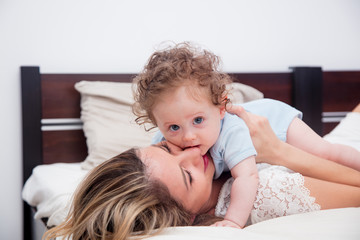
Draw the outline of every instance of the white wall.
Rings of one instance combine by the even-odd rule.
[[[277,0],[232,0],[217,1],[213,0],[184,0],[178,1],[150,0],[75,0],[31,0],[0,0],[0,104],[1,108],[0,141],[0,187],[1,191],[0,204],[0,239],[21,239],[22,233],[19,229],[22,223],[21,212],[21,121],[20,98],[20,79],[19,66],[24,65],[40,65],[43,72],[136,72],[140,70],[150,54],[159,43],[166,40],[181,41],[187,40],[194,41],[210,49],[222,57],[225,71],[287,71],[289,66],[300,65],[316,65],[328,70],[360,70],[360,1],[356,0]]]

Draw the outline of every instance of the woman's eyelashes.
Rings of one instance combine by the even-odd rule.
[[[190,171],[186,170],[183,170],[188,174],[190,185],[191,185],[193,181],[193,179]]]

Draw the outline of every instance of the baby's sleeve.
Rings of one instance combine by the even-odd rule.
[[[151,144],[156,144],[160,142],[165,140],[165,139],[160,131],[158,130],[154,135],[152,138]]]
[[[228,131],[227,130],[226,137],[226,141],[224,147],[225,151],[223,157],[226,164],[230,170],[243,160],[251,156],[256,156],[257,153],[253,145],[249,131],[247,127],[240,127],[236,126]]]

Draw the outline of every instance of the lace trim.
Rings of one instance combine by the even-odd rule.
[[[218,197],[218,201],[216,206],[215,209],[215,214],[216,216],[224,218],[227,210],[229,206],[230,202],[230,197],[231,187],[234,180],[233,178],[229,178],[224,184],[221,189]]]
[[[277,217],[320,210],[321,208],[319,204],[315,203],[315,198],[310,196],[310,192],[304,185],[304,178],[301,174],[292,172],[288,169],[280,166],[271,166],[259,171],[259,185],[257,194],[250,217],[252,223],[254,223]],[[233,180],[231,177],[223,186],[220,192],[217,205],[215,209],[215,215],[217,216],[224,217],[230,202],[230,193]]]

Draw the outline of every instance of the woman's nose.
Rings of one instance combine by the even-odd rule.
[[[196,147],[192,147],[184,150],[181,155],[181,160],[184,165],[191,165],[196,167],[197,166],[201,163],[202,158],[200,149]]]

